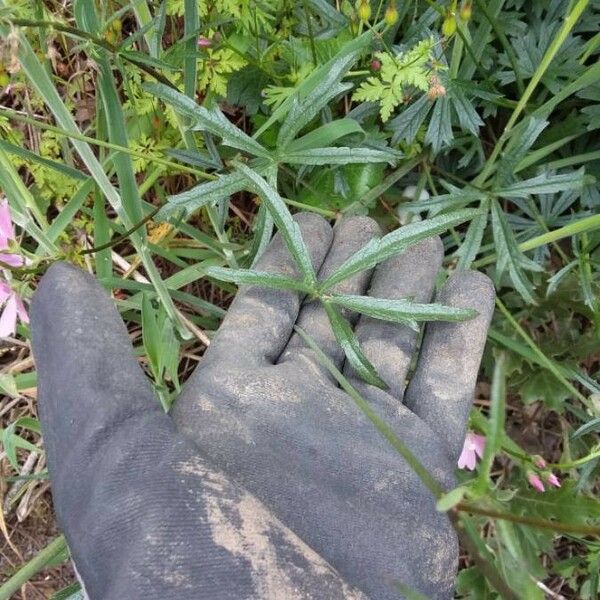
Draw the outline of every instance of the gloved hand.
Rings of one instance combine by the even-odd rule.
[[[174,407],[172,420],[163,413],[132,353],[124,326],[105,291],[89,276],[65,264],[55,264],[43,278],[32,304],[33,347],[38,369],[39,406],[57,516],[67,538],[77,569],[91,599],[273,599],[400,598],[397,582],[434,598],[451,598],[457,560],[457,540],[445,515],[435,511],[435,500],[404,461],[335,382],[292,328],[296,323],[305,330],[341,369],[344,361],[322,308],[314,302],[302,303],[297,293],[250,286],[241,288],[218,333]],[[361,317],[354,327],[364,352],[390,387],[387,392],[356,381],[348,365],[343,369],[362,394],[444,488],[453,487],[453,471],[461,446],[495,296],[489,279],[476,272],[457,272],[445,283],[438,300],[449,305],[477,309],[479,317],[460,323],[433,323],[427,326],[414,372],[406,389],[404,384],[417,343],[417,334],[403,326]],[[338,285],[336,291],[385,297],[429,301],[444,252],[439,238],[429,238],[379,266],[374,273],[363,272]],[[322,218],[305,213],[297,218],[316,270],[323,278],[380,231],[372,219],[360,217],[341,220],[333,231]],[[277,235],[259,262],[260,270],[295,275],[293,260]]]

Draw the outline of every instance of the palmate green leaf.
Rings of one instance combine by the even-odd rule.
[[[346,147],[329,147],[327,148],[314,148],[305,150],[286,152],[282,160],[288,164],[309,165],[344,165],[354,163],[387,163],[393,167],[403,154],[392,149],[386,150],[381,150],[363,147],[354,148]]]
[[[555,175],[542,174],[530,179],[516,182],[503,188],[494,190],[494,194],[504,197],[526,198],[534,194],[548,194],[571,190],[577,190],[581,189],[586,185],[594,182],[595,180],[592,176],[586,175],[583,168],[573,172]]]
[[[275,189],[268,184],[259,174],[244,164],[237,163],[236,168],[246,179],[251,189],[260,196],[267,206],[272,218],[296,263],[301,274],[304,282],[312,286],[316,284],[316,277],[309,253],[298,225],[293,219],[285,204]]]
[[[417,100],[388,123],[387,129],[393,132],[391,143],[394,145],[400,141],[404,141],[409,144],[413,143],[417,135],[419,129],[423,123],[433,105],[429,100],[425,94]]]
[[[205,273],[208,276],[218,280],[238,284],[258,285],[276,289],[301,291],[306,293],[310,292],[310,288],[302,281],[288,277],[283,275],[247,269],[235,269],[212,266],[206,268]]]
[[[344,351],[346,357],[357,374],[367,383],[383,389],[387,389],[387,385],[379,376],[375,368],[364,355],[361,349],[358,341],[350,324],[346,321],[333,304],[325,300],[323,304],[336,339]]]
[[[435,303],[427,304],[421,304],[403,299],[387,299],[364,296],[333,294],[327,297],[328,301],[343,307],[377,319],[404,324],[418,331],[417,321],[462,321],[473,318],[478,314],[476,310],[452,307]]]
[[[497,268],[496,275],[498,280],[507,269],[511,279],[517,290],[527,302],[534,303],[533,288],[532,284],[526,276],[523,270],[539,271],[543,270],[539,265],[525,256],[519,249],[516,241],[507,221],[504,213],[497,200],[492,200],[491,204],[492,220],[492,229],[497,255]]]
[[[369,242],[360,250],[353,255],[333,273],[321,283],[320,290],[325,291],[335,284],[359,272],[372,267],[378,263],[396,254],[407,247],[425,238],[442,233],[448,229],[461,224],[481,214],[481,211],[470,209],[462,209],[447,215],[436,216],[430,219],[409,224],[394,231],[379,239],[374,239]]]
[[[234,125],[216,108],[210,111],[204,107],[198,105],[195,101],[174,89],[160,83],[148,83],[143,85],[144,89],[159,98],[192,121],[192,130],[204,130],[222,139],[223,144],[237,149],[252,155],[266,158],[270,156],[269,152],[255,140]]]

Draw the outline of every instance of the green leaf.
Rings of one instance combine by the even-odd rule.
[[[361,349],[358,341],[350,325],[330,302],[324,301],[323,305],[326,311],[336,339],[344,351],[346,357],[357,374],[367,383],[383,389],[387,389],[387,385],[380,377],[374,367],[364,355]]]
[[[584,435],[600,431],[600,417],[596,417],[581,426],[571,435],[571,439],[575,439]]]
[[[234,172],[226,175],[221,175],[215,180],[202,183],[184,192],[168,197],[166,205],[160,210],[156,216],[157,220],[165,219],[174,214],[183,211],[187,216],[201,207],[212,204],[229,197],[233,194],[243,189],[246,184],[246,179],[242,174]]]
[[[485,230],[486,230],[488,217],[488,204],[485,200],[481,205],[481,208],[485,208],[485,213],[475,217],[470,223],[462,243],[456,252],[456,256],[458,256],[457,269],[468,270],[479,252]]]
[[[463,91],[458,87],[452,86],[450,93],[451,93],[452,106],[457,115],[460,124],[463,129],[470,132],[474,135],[478,135],[480,127],[484,125],[484,123],[471,103],[466,97]]]
[[[142,293],[142,309],[141,313],[142,319],[142,338],[145,352],[148,358],[152,372],[156,379],[160,378],[161,374],[160,362],[161,346],[161,335],[158,327],[155,310],[147,293]]]
[[[235,269],[212,266],[206,268],[205,272],[207,276],[212,277],[218,280],[238,284],[242,284],[259,285],[275,289],[292,290],[302,291],[306,293],[310,291],[306,284],[298,280],[278,274],[245,269]]]
[[[438,153],[442,147],[450,143],[453,139],[453,135],[450,116],[450,103],[447,97],[441,97],[436,100],[430,122],[425,137],[425,142],[430,144],[434,153]]]
[[[363,147],[354,148],[346,147],[330,147],[328,148],[314,148],[301,151],[286,152],[282,160],[287,163],[291,164],[310,165],[342,165],[354,163],[389,163],[392,167],[403,154],[391,149],[387,150],[381,150]]]
[[[170,87],[160,83],[148,83],[143,86],[147,91],[169,104],[183,115],[191,119],[193,130],[204,130],[221,138],[224,144],[255,156],[266,158],[270,156],[269,152],[261,145],[238,128],[226,118],[218,108],[209,111],[204,107],[200,106],[193,100]]]
[[[437,501],[436,506],[436,510],[442,512],[446,512],[454,507],[462,501],[464,497],[467,490],[464,486],[460,486],[453,489],[446,493]]]
[[[355,60],[355,55],[348,55],[335,63],[325,79],[318,84],[316,88],[309,93],[306,98],[300,100],[294,96],[289,112],[280,129],[277,140],[277,150],[285,150],[296,136],[331,100],[347,91],[353,85],[339,83],[342,77]]]
[[[387,299],[364,296],[334,294],[327,297],[331,302],[349,309],[374,318],[394,322],[403,323],[414,329],[417,329],[417,321],[462,321],[473,318],[478,314],[476,310],[452,307],[434,303],[428,304],[421,304],[402,299]]]
[[[514,286],[527,302],[535,303],[532,284],[522,270],[541,271],[542,269],[539,265],[528,258],[520,251],[513,234],[509,226],[504,213],[497,200],[492,200],[491,204],[492,218],[492,229],[497,255],[497,265],[496,276],[498,280],[507,269]]]
[[[530,179],[517,182],[503,188],[494,190],[495,195],[506,197],[526,198],[533,194],[550,194],[570,190],[580,190],[586,185],[595,181],[593,177],[586,175],[584,169],[569,173],[554,175],[550,175],[545,173]]]
[[[0,438],[7,458],[14,469],[18,469],[18,465],[16,451],[17,447],[33,452],[40,452],[40,448],[23,439],[15,433],[16,428],[19,427],[33,431],[39,434],[41,431],[40,425],[38,420],[31,417],[20,417],[13,422],[7,427],[4,430],[0,429]]]
[[[241,163],[237,163],[236,168],[246,179],[253,191],[258,194],[266,205],[288,249],[295,260],[304,282],[310,286],[316,285],[316,277],[309,253],[301,234],[300,228],[291,215],[285,204],[275,189],[268,184],[258,173]]]
[[[480,210],[462,209],[447,215],[436,216],[430,219],[409,224],[394,231],[379,239],[373,239],[351,257],[324,281],[320,285],[320,290],[326,290],[335,284],[359,272],[372,267],[378,263],[398,253],[407,247],[428,237],[439,234],[481,214]]]
[[[362,141],[366,136],[364,131],[356,120],[349,118],[342,118],[325,124],[317,128],[303,136],[289,143],[287,155],[291,152],[297,152],[315,148],[322,148],[330,145],[342,138],[351,135],[359,135]]]
[[[404,141],[409,144],[413,143],[417,135],[419,129],[423,123],[433,105],[429,100],[426,95],[425,94],[388,123],[387,129],[393,132],[391,143],[394,145],[401,141]]]

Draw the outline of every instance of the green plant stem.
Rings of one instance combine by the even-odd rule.
[[[0,588],[0,600],[8,600],[30,579],[44,568],[61,553],[67,549],[65,537],[61,535],[50,543],[33,558],[22,567],[9,579]]]
[[[565,378],[550,359],[548,359],[544,353],[516,320],[500,299],[496,297],[496,305],[514,329],[537,356],[541,364],[556,377],[557,380],[563,385],[578,399],[586,406],[590,407],[590,401]]]
[[[543,529],[548,529],[556,532],[565,533],[574,533],[578,534],[600,536],[600,527],[596,526],[587,526],[564,523],[559,521],[530,517],[497,511],[489,509],[477,507],[467,503],[460,502],[455,506],[458,511],[499,519]]]
[[[500,137],[496,143],[480,174],[476,177],[474,183],[483,185],[493,170],[496,161],[509,137],[511,132],[519,117],[526,107],[535,89],[581,15],[589,3],[589,0],[578,0],[575,5],[565,19],[561,28],[548,48],[511,115]]]
[[[43,130],[47,130],[70,139],[73,139],[97,146],[128,154],[147,161],[151,161],[182,172],[187,172],[208,180],[213,180],[217,177],[189,166],[179,164],[149,153],[139,152],[123,146],[89,137],[85,135],[67,131],[63,129],[18,113],[11,109],[0,108],[0,114],[16,121],[31,125]]]

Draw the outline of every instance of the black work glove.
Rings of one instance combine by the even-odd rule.
[[[495,295],[487,277],[475,272],[457,272],[445,283],[438,300],[453,306],[477,309],[480,316],[465,322],[428,324],[414,372],[405,390],[405,381],[418,336],[406,327],[361,316],[354,328],[365,353],[391,388],[386,392],[357,381],[344,361],[322,308],[315,302],[302,304],[297,293],[250,286],[241,288],[214,341],[174,407],[172,419],[164,414],[131,350],[125,328],[105,291],[89,275],[64,264],[55,264],[41,282],[32,305],[33,344],[39,379],[39,405],[57,515],[68,541],[76,567],[91,599],[270,599],[400,598],[398,582],[433,598],[451,598],[457,561],[457,540],[445,515],[436,512],[434,497],[317,360],[292,328],[298,323],[348,376],[376,411],[445,488],[453,487],[453,470],[460,451]],[[429,301],[444,252],[439,238],[429,238],[379,266],[374,273],[363,272],[338,285],[335,291],[384,297]],[[340,221],[334,230],[321,218],[305,213],[297,218],[316,270],[323,278],[380,231],[374,221],[360,217]],[[293,260],[277,235],[259,262],[259,270],[295,275]]]

